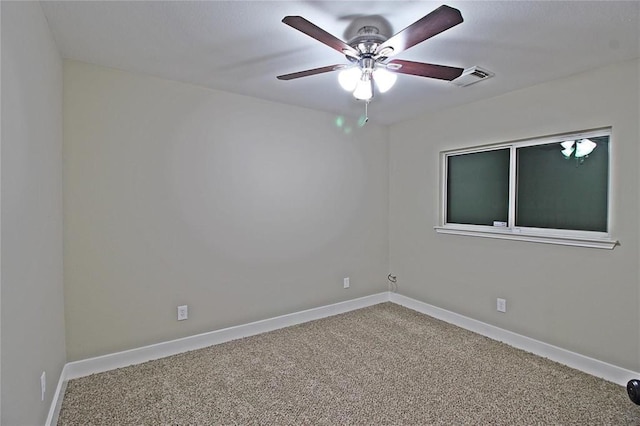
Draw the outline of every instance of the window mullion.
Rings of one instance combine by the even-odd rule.
[[[516,203],[517,180],[516,169],[516,148],[512,145],[510,148],[509,177],[508,218],[508,227],[512,229],[515,227]]]

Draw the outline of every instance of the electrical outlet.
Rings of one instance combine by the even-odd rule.
[[[350,279],[349,277],[345,277],[343,280],[343,288],[347,289],[348,288],[350,287]]]
[[[178,321],[185,320],[189,319],[188,318],[188,305],[182,305],[177,307],[177,317]]]
[[[41,401],[44,401],[45,399],[46,387],[46,372],[43,371],[40,377],[41,391]]]
[[[506,299],[501,298],[497,298],[497,311],[505,313],[506,311]]]

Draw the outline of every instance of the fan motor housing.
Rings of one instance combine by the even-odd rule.
[[[378,47],[389,38],[383,35],[382,35],[377,27],[370,25],[361,27],[358,31],[357,35],[350,39],[347,44],[357,50],[361,54],[361,58],[356,58],[345,55],[350,62],[362,62],[363,59],[372,58]]]
[[[344,39],[348,44],[358,36],[370,34],[372,29],[381,37],[386,41],[393,33],[392,27],[388,20],[384,17],[379,15],[364,15],[355,17],[344,31],[343,34]]]

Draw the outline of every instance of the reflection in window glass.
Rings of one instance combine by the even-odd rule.
[[[607,232],[609,136],[601,136],[548,144],[517,148],[516,152],[517,162],[516,226]]]

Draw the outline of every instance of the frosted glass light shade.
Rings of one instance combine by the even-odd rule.
[[[361,78],[362,72],[358,67],[350,67],[352,68],[347,68],[339,72],[338,77],[339,83],[344,90],[351,92],[355,90],[357,85]]]
[[[373,89],[372,82],[370,77],[364,77],[359,80],[355,89],[353,95],[356,99],[363,100],[370,100],[373,96]]]
[[[395,83],[397,79],[397,74],[390,72],[384,68],[376,68],[373,72],[373,78],[377,86],[380,93],[384,93],[391,89]]]

